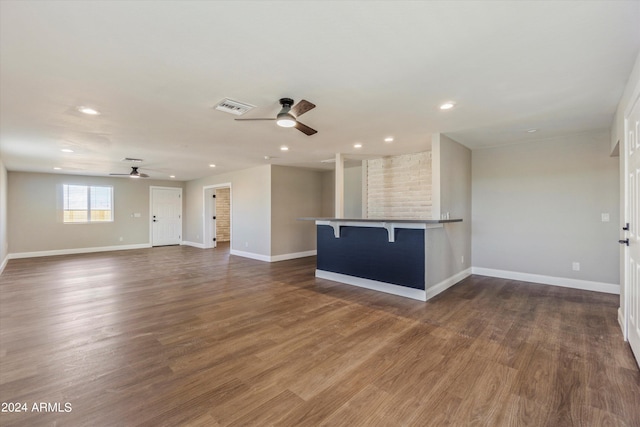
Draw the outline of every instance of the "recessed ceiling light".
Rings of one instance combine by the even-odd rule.
[[[383,140],[388,143],[390,142],[393,142],[394,140],[394,138],[392,137],[387,137]]]
[[[73,153],[74,151],[72,149],[64,148],[60,150],[62,151],[61,152],[69,153]]]
[[[171,175],[168,177],[172,178],[175,178],[175,175]]]
[[[209,164],[210,169],[211,168],[215,168],[217,166],[214,164]]]
[[[54,170],[61,170],[61,168],[59,167],[53,167]]]
[[[289,149],[288,147],[283,145],[283,146],[280,147],[281,151],[288,151]]]
[[[362,148],[362,144],[360,143],[355,143],[354,146],[354,148],[359,149],[357,148]]]
[[[78,111],[79,111],[84,114],[91,115],[100,115],[100,112],[92,108],[83,106],[79,106],[78,108],[77,106]]]
[[[438,107],[442,110],[445,110],[452,109],[455,105],[456,104],[450,101],[445,103],[444,103]]]
[[[530,133],[538,132],[536,131],[539,129],[529,129],[525,132]]]

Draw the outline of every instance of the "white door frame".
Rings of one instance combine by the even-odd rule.
[[[207,190],[215,189],[220,188],[229,188],[230,192],[230,240],[232,240],[232,223],[233,219],[232,210],[232,185],[229,181],[229,183],[225,183],[217,184],[213,185],[203,186],[202,195],[203,206],[202,213],[202,222],[203,244],[204,249],[216,247],[215,246],[214,242],[210,239],[207,238],[207,223],[209,215],[208,214],[208,205],[209,201],[207,197]]]
[[[619,149],[622,153],[622,187],[622,193],[621,208],[623,220],[620,229],[630,222],[629,215],[628,184],[628,138],[627,131],[628,115],[626,111],[623,126],[623,131],[624,135],[621,139]],[[622,310],[622,322],[621,326],[623,335],[623,340],[628,342],[628,318],[629,314],[628,310],[629,304],[629,266],[627,250],[627,246],[621,246],[620,250],[622,267],[621,271],[622,275],[621,279],[622,299],[620,303]],[[625,231],[619,230],[621,240],[627,237]]]
[[[184,235],[183,230],[183,218],[182,218],[184,211],[184,200],[182,196],[184,190],[180,187],[149,186],[149,245],[153,248],[153,190],[155,189],[176,190],[180,191],[181,206],[180,215],[180,227],[181,245],[184,240],[182,237]]]

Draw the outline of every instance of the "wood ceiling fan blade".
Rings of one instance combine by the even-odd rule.
[[[317,133],[317,131],[298,121],[297,120],[295,127],[297,129],[309,136],[313,135]]]
[[[277,119],[275,118],[239,118],[241,119],[236,118],[235,121],[266,121],[264,120],[273,121]]]
[[[298,117],[316,107],[316,105],[310,102],[305,100],[302,100],[299,102],[291,108],[290,112],[296,117]]]
[[[148,178],[149,176],[149,175],[144,173],[140,173],[139,176],[143,178]]]

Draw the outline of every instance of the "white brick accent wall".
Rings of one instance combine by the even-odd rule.
[[[395,218],[418,219],[431,218],[432,192],[431,152],[420,153],[389,157],[367,161],[367,218]]]
[[[223,242],[230,241],[230,188],[220,188],[215,190],[216,196],[216,237],[218,242]]]

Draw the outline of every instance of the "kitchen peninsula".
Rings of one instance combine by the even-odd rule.
[[[316,277],[424,301],[438,294],[466,276],[450,278],[442,277],[443,265],[454,262],[445,227],[455,227],[462,219],[425,220],[413,219],[356,219],[334,218],[300,218],[304,220],[314,220],[317,228],[317,260]]]

